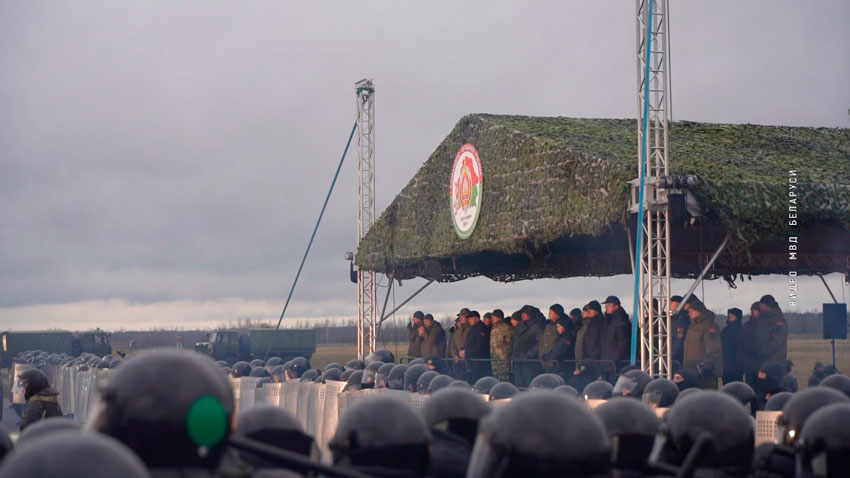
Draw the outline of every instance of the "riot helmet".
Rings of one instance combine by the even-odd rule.
[[[279,357],[275,356],[270,358],[266,361],[264,365],[266,369],[270,372],[275,367],[282,364],[283,360]]]
[[[310,369],[310,365],[309,361],[305,358],[299,356],[292,359],[288,368],[287,369],[287,379],[291,379],[300,378],[303,373]]]
[[[814,412],[806,421],[799,438],[797,448],[797,476],[816,477],[845,477],[850,467],[850,406],[846,403],[835,403],[823,407]]]
[[[346,363],[344,369],[345,371],[350,370],[362,370],[365,368],[365,364],[361,361],[357,359],[352,359]]]
[[[648,473],[647,462],[653,446],[654,438],[659,429],[659,421],[654,412],[646,405],[636,400],[630,400],[621,397],[610,400],[594,409],[594,413],[600,418],[604,425],[611,443],[613,452],[612,464],[615,469],[626,470]]]
[[[234,410],[233,393],[227,379],[219,372],[219,367],[208,357],[191,351],[176,349],[161,349],[140,354],[119,368],[101,388],[99,401],[88,424],[95,430],[118,439],[129,447],[151,468],[188,467],[201,467],[214,468],[225,449]]]
[[[412,360],[408,363],[408,366],[418,365],[421,364],[425,364],[425,360],[423,358],[419,357]]]
[[[490,389],[496,384],[500,381],[494,377],[490,376],[486,376],[477,380],[473,386],[473,390],[477,393],[482,394],[489,394]]]
[[[702,390],[697,388],[686,388],[688,389],[680,390],[678,395],[674,402],[674,405],[678,403],[688,396],[698,394],[702,392]]]
[[[239,419],[234,433],[272,446],[313,458],[317,458],[317,451],[314,446],[314,440],[303,429],[297,418],[288,411],[271,405],[255,405],[239,413]],[[240,451],[240,455],[247,455],[248,461],[255,465],[273,466],[263,459],[250,453]]]
[[[645,386],[642,401],[651,408],[664,408],[669,407],[674,403],[680,392],[676,384],[669,380],[662,378],[652,380]]]
[[[828,376],[821,381],[819,385],[835,389],[841,392],[850,397],[850,378],[844,375],[834,374]]]
[[[271,383],[271,379],[268,377],[261,377],[256,383],[255,387],[259,389],[260,388],[262,388],[265,384],[270,383]]]
[[[393,366],[388,375],[387,382],[387,388],[394,390],[405,390],[404,386],[405,376],[408,366],[404,364],[400,364]]]
[[[346,385],[343,390],[344,391],[349,392],[361,390],[361,385],[362,379],[364,372],[363,370],[354,370],[349,377]]]
[[[334,362],[328,364],[324,367],[323,371],[326,371],[330,369],[337,369],[341,371],[341,372],[345,371],[345,369],[341,364]]]
[[[462,380],[456,380],[449,384],[447,388],[460,388],[466,390],[472,390],[472,388],[466,381]]]
[[[765,411],[781,411],[787,402],[792,398],[794,394],[786,391],[777,393],[771,396],[767,401],[764,408]]]
[[[6,456],[11,453],[14,447],[10,435],[10,431],[4,426],[0,423],[0,465]]]
[[[325,371],[322,375],[322,382],[333,381],[340,381],[342,373],[340,369],[333,368]]]
[[[725,384],[721,389],[721,391],[728,394],[740,402],[745,408],[748,414],[754,414],[758,407],[757,397],[755,391],[750,386],[743,382],[739,381],[735,381]]]
[[[420,375],[417,380],[416,387],[416,391],[420,394],[425,395],[429,395],[430,393],[429,385],[432,379],[438,376],[439,374],[437,371],[429,370]]]
[[[339,376],[339,381],[348,382],[351,376],[356,370],[352,369],[348,369],[350,370],[346,370]]]
[[[579,394],[577,390],[573,387],[569,385],[562,385],[553,389],[554,392],[563,393],[568,395],[572,397],[579,398]]]
[[[379,360],[385,363],[394,363],[395,360],[394,355],[390,350],[386,349],[379,349],[374,352],[379,358]]]
[[[389,376],[390,372],[396,365],[392,363],[385,363],[380,366],[376,373],[375,384],[375,388],[388,388],[388,384]]]
[[[490,392],[488,397],[489,401],[501,400],[511,398],[516,395],[520,393],[517,387],[509,382],[499,382],[491,387]]]
[[[330,441],[329,446],[332,452],[334,465],[388,476],[410,475],[419,476],[428,475],[430,468],[429,445],[430,436],[425,424],[409,404],[395,397],[383,395],[362,398],[355,402],[341,415],[335,435]]]
[[[251,370],[249,374],[250,377],[266,377],[269,375],[267,370],[262,366],[254,366]]]
[[[247,362],[243,361],[239,361],[234,363],[232,369],[233,378],[238,378],[247,376],[251,376],[250,375],[252,371],[251,366]]]
[[[252,368],[255,367],[263,367],[265,364],[263,360],[261,359],[254,359],[249,362],[249,364]]]
[[[27,444],[38,442],[45,437],[53,435],[62,432],[82,432],[81,425],[69,419],[59,417],[49,418],[34,423],[23,430],[15,444],[18,448]]]
[[[423,403],[421,410],[422,417],[428,429],[438,429],[461,437],[471,444],[475,442],[479,421],[491,411],[491,407],[472,392],[459,389],[445,389],[435,393]],[[443,375],[434,379],[434,381],[447,376]]]
[[[561,394],[532,391],[516,397],[481,420],[467,475],[499,478],[533,476],[562,477],[607,475],[609,468],[610,445],[602,423],[584,405]]]
[[[565,384],[563,378],[558,375],[551,373],[545,373],[536,376],[531,382],[529,386],[529,390],[536,390],[540,389],[545,390],[552,390],[557,387]]]
[[[365,366],[367,367],[372,363],[381,361],[381,357],[374,352],[373,352],[364,357],[363,361]]]
[[[640,400],[642,399],[644,388],[653,379],[647,374],[640,370],[631,370],[621,375],[620,375],[612,391],[612,396],[626,396]]]
[[[754,444],[753,422],[750,416],[735,398],[728,394],[717,391],[705,391],[695,394],[691,394],[682,399],[682,395],[664,416],[660,432],[656,439],[649,463],[661,463],[676,467],[686,463],[697,468],[719,469],[733,476],[742,476],[747,474],[752,460]]]
[[[440,390],[447,388],[454,380],[453,378],[447,375],[440,374],[432,379],[428,385],[429,394],[433,394]]]
[[[113,438],[98,434],[63,431],[45,436],[38,440],[38,446],[24,446],[18,448],[7,456],[0,466],[0,478],[34,477],[71,476],[100,478],[113,477],[124,477],[145,478],[151,476],[144,463],[126,446]]]
[[[833,403],[850,403],[846,395],[832,388],[816,386],[806,388],[795,394],[785,405],[782,410],[782,414],[778,419],[776,432],[780,444],[793,445],[801,431],[807,418],[818,409]]]
[[[605,380],[597,380],[587,385],[581,393],[585,400],[606,400],[612,398],[613,386]]]
[[[421,375],[430,370],[423,364],[418,364],[416,365],[409,366],[404,374],[404,390],[414,393],[418,391],[418,381]]]
[[[287,380],[286,378],[284,365],[277,365],[272,368],[270,372],[270,376],[274,383],[281,383]]]
[[[376,383],[377,371],[385,364],[380,361],[376,360],[369,363],[364,371],[362,380],[361,384],[361,388],[365,389],[370,388],[374,388]]]
[[[311,382],[316,380],[320,375],[318,369],[309,369],[302,374],[299,379],[300,382]]]

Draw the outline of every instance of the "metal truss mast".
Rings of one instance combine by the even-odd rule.
[[[364,79],[355,84],[356,98],[357,149],[357,247],[375,220],[375,146],[374,123],[375,119],[374,100],[375,89],[371,80]],[[357,274],[358,302],[357,331],[357,352],[360,359],[372,352],[376,349],[377,333],[376,306],[376,295],[377,275],[374,271],[358,270]]]

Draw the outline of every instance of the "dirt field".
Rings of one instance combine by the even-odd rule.
[[[356,357],[357,348],[355,344],[334,344],[336,345],[318,346],[316,352],[310,361],[312,366],[321,369],[329,363],[336,362],[344,365],[347,361]],[[379,348],[385,348],[391,351],[396,357],[397,362],[399,357],[407,354],[407,343],[400,344],[379,344]]]

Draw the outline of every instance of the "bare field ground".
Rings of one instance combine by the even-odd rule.
[[[317,346],[316,352],[310,361],[313,367],[321,369],[329,363],[337,362],[343,364],[356,357],[357,349],[355,344],[332,344],[330,345],[321,345]],[[391,351],[396,357],[396,361],[407,353],[407,342],[395,344],[393,343],[379,344],[379,348],[385,348]]]

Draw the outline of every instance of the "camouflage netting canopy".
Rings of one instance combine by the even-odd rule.
[[[522,117],[475,114],[464,117],[387,208],[360,244],[355,261],[360,268],[394,275],[398,279],[421,277],[447,282],[479,275],[502,281],[549,277],[602,276],[632,273],[628,229],[634,239],[636,215],[628,213],[629,181],[637,177],[637,128],[635,120]],[[699,183],[689,190],[702,212],[697,218],[678,208],[671,215],[671,267],[674,277],[696,277],[727,233],[732,241],[718,258],[707,278],[776,273],[810,274],[836,272],[850,273],[850,129],[839,129],[675,122],[669,125],[669,154],[672,175],[694,175]],[[449,196],[450,171],[458,149],[469,142],[477,149],[483,169],[483,203],[474,233],[468,240],[459,239],[453,227]],[[789,171],[796,171],[797,226],[789,225]],[[799,237],[797,260],[789,259],[789,236]]]

